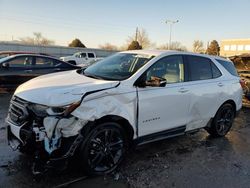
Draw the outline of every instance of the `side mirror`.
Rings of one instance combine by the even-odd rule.
[[[157,87],[165,87],[167,83],[167,80],[166,79],[153,76],[152,75],[151,80],[146,81],[146,86]]]
[[[8,62],[4,62],[3,64],[2,62],[2,67],[5,68],[9,68],[9,63]]]
[[[165,79],[153,76],[152,75],[151,80],[146,81],[146,75],[143,75],[142,77],[135,82],[135,85],[139,87],[144,87],[148,86],[153,87],[165,87],[167,83],[167,80]]]

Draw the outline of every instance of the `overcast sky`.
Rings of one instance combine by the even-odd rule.
[[[114,0],[90,0],[86,1],[82,0],[19,0],[0,0],[0,40],[5,40],[18,39],[21,37],[32,36],[32,32],[40,32],[46,37],[53,40],[59,45],[66,45],[73,39],[77,37],[88,47],[96,47],[107,42],[120,46],[126,43],[128,36],[133,34],[137,26],[146,30],[151,41],[159,45],[167,43],[169,39],[169,26],[165,24],[165,19],[175,20],[179,19],[179,23],[175,24],[173,28],[173,32],[172,41],[178,41],[189,48],[191,48],[193,41],[198,39],[203,40],[205,44],[214,39],[218,40],[230,38],[250,38],[250,1],[248,0],[155,0],[126,0],[122,1]]]

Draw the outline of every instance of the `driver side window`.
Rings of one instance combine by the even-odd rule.
[[[8,61],[9,65],[9,67],[15,67],[13,68],[24,67],[29,67],[33,65],[34,64],[33,57],[29,56],[19,56],[21,57],[17,57],[12,59]]]
[[[178,55],[174,55],[172,56],[168,56],[163,58],[158,61],[152,66],[150,68],[147,72],[147,81],[149,81],[156,77],[161,79],[162,80],[166,80],[167,82],[167,84],[175,83],[184,82],[184,65],[182,56]]]

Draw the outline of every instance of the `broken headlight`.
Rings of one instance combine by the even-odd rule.
[[[38,116],[40,117],[44,117],[48,115],[57,116],[55,115],[60,115],[67,116],[77,108],[81,103],[81,101],[78,101],[78,102],[68,105],[60,107],[49,107],[44,105],[34,104],[30,105],[29,108],[30,110]]]
[[[73,103],[69,105],[61,107],[51,107],[46,110],[49,115],[60,115],[67,116],[72,112],[79,106],[80,106],[81,102],[82,101],[78,101],[78,102]]]
[[[50,108],[44,105],[35,104],[31,104],[28,108],[34,113],[38,116],[43,117],[47,115],[47,109]]]

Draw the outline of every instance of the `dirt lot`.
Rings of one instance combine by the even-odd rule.
[[[232,130],[225,138],[211,139],[205,131],[201,131],[195,134],[182,136],[175,138],[142,146],[130,152],[126,160],[117,172],[110,176],[106,177],[97,177],[85,180],[79,181],[70,185],[69,187],[150,187],[229,187],[249,187],[250,181],[250,109],[243,109],[235,122]],[[60,174],[56,173],[51,173],[46,175],[38,182],[34,181],[31,172],[31,159],[27,156],[21,154],[17,151],[12,151],[8,146],[6,141],[5,126],[4,120],[6,116],[10,95],[0,95],[0,187],[53,187],[62,183],[76,179],[83,176],[76,164],[72,165],[71,168]]]

